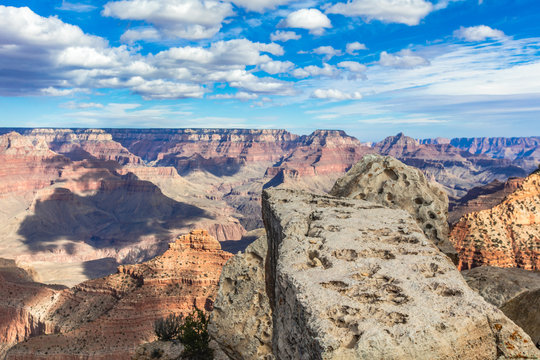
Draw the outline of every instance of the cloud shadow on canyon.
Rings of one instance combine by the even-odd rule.
[[[97,172],[85,174],[77,180],[77,185],[84,189],[91,182],[98,182],[97,189],[89,194],[80,195],[65,187],[57,187],[46,199],[35,201],[33,214],[28,216],[21,222],[18,232],[30,253],[52,253],[60,251],[72,256],[78,251],[78,247],[85,244],[96,250],[123,249],[130,249],[124,257],[128,261],[140,261],[156,255],[160,251],[172,240],[173,230],[185,227],[195,220],[211,217],[206,211],[196,206],[174,200],[164,195],[156,185],[148,181],[141,181],[132,172],[122,176],[106,168]],[[150,236],[156,237],[158,245],[145,244],[145,250],[132,247]],[[95,266],[89,262],[86,274],[95,277]]]

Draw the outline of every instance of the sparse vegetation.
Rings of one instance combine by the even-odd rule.
[[[209,360],[213,359],[213,351],[209,346],[210,337],[207,330],[209,318],[202,310],[196,308],[193,312],[184,318],[180,316],[172,314],[165,318],[157,320],[154,327],[158,340],[167,341],[179,340],[184,346],[184,350],[179,359],[205,360]]]

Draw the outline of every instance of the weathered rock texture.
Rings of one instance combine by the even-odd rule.
[[[275,189],[263,192],[263,215],[268,235],[268,263],[267,280],[273,316],[273,353],[279,359],[493,359],[500,357],[539,357],[540,353],[527,335],[501,312],[469,288],[454,266],[421,231],[416,223],[405,211],[389,209],[380,205],[360,200],[343,199]]]
[[[448,225],[447,221],[448,209],[448,197],[438,184],[427,181],[423,173],[418,169],[408,166],[389,156],[367,155],[350,169],[344,176],[337,180],[330,193],[334,196],[365,200],[381,204],[389,208],[402,209],[411,214],[425,234],[430,239],[444,252],[452,258],[457,259],[454,249],[448,239]]]
[[[467,269],[484,265],[503,267],[518,267],[530,270],[540,270],[540,173],[536,172],[527,177],[518,189],[508,196],[498,205],[490,209],[464,215],[451,231],[450,238],[459,254],[459,269]]]
[[[265,264],[267,252],[267,239],[265,235],[261,235],[258,239],[248,246],[243,254],[236,255],[228,261],[221,274],[219,291],[210,320],[209,331],[211,335],[220,345],[221,349],[233,359],[260,359],[272,354],[272,313],[266,293],[265,278]]]
[[[484,266],[464,271],[463,270],[462,274],[470,287],[480,293],[485,300],[498,307],[513,321],[523,329],[526,333],[530,335],[535,344],[540,348],[540,272],[536,271],[531,271],[515,268],[502,268]]]
[[[46,359],[77,359],[81,358],[104,359],[130,359],[139,344],[155,340],[154,323],[156,319],[164,317],[171,313],[187,315],[196,306],[201,309],[211,310],[218,286],[219,275],[224,264],[232,255],[221,250],[218,242],[204,231],[198,230],[181,237],[162,255],[142,264],[119,266],[117,274],[105,278],[87,281],[63,292],[48,310],[42,320],[46,325],[47,332],[54,334],[31,337],[28,341],[18,344],[8,352],[7,359],[29,359],[35,357]],[[41,334],[35,333],[26,336]]]

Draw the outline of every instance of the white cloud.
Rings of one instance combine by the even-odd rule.
[[[461,39],[472,42],[483,41],[489,38],[494,39],[504,39],[506,36],[502,31],[494,29],[488,26],[484,25],[478,25],[480,26],[466,27],[460,27],[458,30],[454,31],[454,36]]]
[[[34,13],[29,9],[0,6],[0,15],[6,26],[0,27],[0,56],[4,71],[0,72],[0,95],[33,95],[64,96],[91,89],[109,88],[114,89],[127,89],[148,99],[171,99],[191,97],[200,98],[216,83],[226,83],[243,91],[276,95],[289,95],[293,92],[291,83],[265,77],[259,77],[246,70],[246,66],[262,66],[270,72],[290,70],[293,63],[276,61],[271,57],[284,55],[283,47],[275,43],[257,43],[244,39],[214,42],[206,46],[191,46],[171,48],[156,54],[141,55],[136,47],[112,47],[102,38],[85,34],[79,27],[67,24],[55,17],[44,18]]]
[[[243,92],[237,92],[233,94],[218,94],[210,96],[209,98],[214,99],[236,99],[245,101],[249,100],[253,100],[258,98],[258,95],[253,93]]]
[[[337,56],[341,56],[342,54],[341,50],[336,49],[331,46],[321,46],[315,49],[311,52],[320,55],[325,55],[325,60],[330,60],[332,57]]]
[[[63,0],[61,6],[56,8],[59,10],[67,11],[82,12],[88,12],[96,9],[96,6],[86,4],[76,3],[71,3],[67,1]]]
[[[291,2],[293,0],[226,0],[231,2],[240,7],[246,8],[248,10],[256,12],[262,12],[267,9],[272,9],[278,6]]]
[[[324,62],[323,67],[319,67],[312,65],[303,68],[295,69],[292,73],[293,76],[297,78],[305,78],[309,76],[318,76],[333,77],[338,75],[339,70],[335,67]]]
[[[164,38],[182,38],[195,40],[209,38],[216,34],[221,28],[222,22],[229,16],[233,15],[232,6],[228,3],[213,1],[191,0],[184,0],[180,2],[175,0],[125,0],[121,1],[113,1],[106,3],[101,15],[127,20],[143,20],[155,26],[156,28]],[[133,33],[127,36],[128,39],[134,40]]]
[[[331,28],[332,26],[330,20],[326,15],[322,13],[317,9],[311,8],[313,9],[302,9],[295,11],[291,13],[283,20],[277,25],[281,27],[300,28],[309,30],[311,34],[320,35],[323,33],[325,28]]]
[[[412,68],[429,65],[430,63],[428,60],[418,55],[415,55],[410,49],[406,49],[394,54],[389,54],[384,50],[380,55],[379,64],[383,66],[399,68]]]
[[[104,108],[104,105],[100,103],[91,102],[91,103],[78,102],[72,101],[68,101],[60,106],[69,109],[79,109],[100,108]]]
[[[346,16],[357,16],[362,17],[369,21],[374,19],[389,23],[400,23],[410,25],[416,25],[428,14],[435,9],[431,2],[424,0],[352,0],[345,3],[339,3],[329,7],[326,12],[332,14],[340,14]]]
[[[271,42],[272,41],[278,41],[285,42],[291,40],[299,40],[301,37],[301,35],[297,34],[293,31],[284,31],[278,30],[270,35]]]
[[[340,100],[357,100],[362,98],[361,92],[345,93],[336,89],[316,89],[312,94],[313,98],[321,99]]]
[[[358,62],[352,61],[344,61],[337,64],[337,66],[341,68],[347,69],[350,73],[348,77],[350,80],[367,79],[367,78],[364,74],[367,68],[366,66]]]
[[[282,62],[284,61],[269,61],[271,62],[264,63],[260,65],[261,69],[269,74],[276,74],[285,73],[289,71],[293,68],[294,68],[294,64],[292,62],[288,61]]]
[[[348,43],[346,46],[346,53],[353,55],[356,55],[358,50],[365,50],[368,48],[365,46],[366,45],[359,42],[351,42],[353,43]]]
[[[161,37],[160,33],[156,29],[152,27],[143,27],[145,28],[131,29],[128,30],[121,35],[120,40],[124,43],[131,44],[139,40],[148,40],[152,41],[159,40]]]

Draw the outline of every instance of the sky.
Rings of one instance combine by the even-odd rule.
[[[536,0],[235,0],[124,0],[118,1],[0,0],[0,126],[6,127],[161,128],[283,128],[298,134],[305,134],[317,129],[341,129],[363,141],[376,141],[399,132],[416,138],[494,136],[540,136],[540,1]]]

